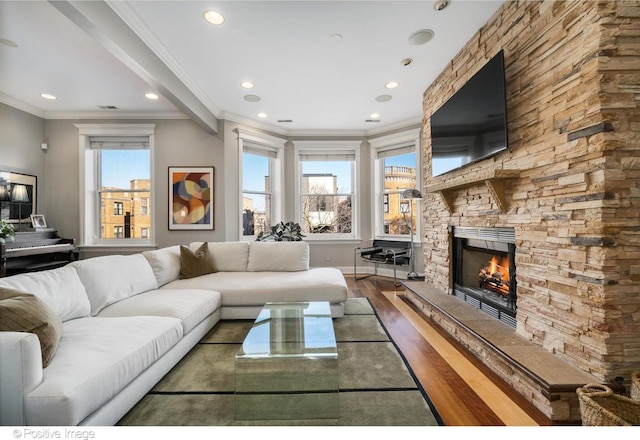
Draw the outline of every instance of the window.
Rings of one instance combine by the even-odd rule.
[[[154,126],[145,124],[107,124],[103,125],[79,124],[81,156],[85,164],[81,177],[81,230],[81,245],[113,245],[117,246],[138,244],[145,245],[151,244],[153,227],[150,202],[152,198],[152,150]]]
[[[355,237],[356,233],[355,197],[356,161],[358,149],[354,143],[327,145],[323,143],[307,142],[296,144],[297,149],[298,172],[299,178],[297,204],[297,219],[308,238],[332,238]]]
[[[253,239],[262,232],[268,233],[271,226],[280,221],[282,208],[281,196],[282,190],[282,168],[284,140],[243,130],[238,130],[241,155],[241,182],[242,188],[240,237],[246,239]]]
[[[417,208],[416,200],[406,200],[402,198],[403,191],[412,188],[420,188],[420,175],[418,166],[419,160],[418,148],[419,144],[419,130],[387,136],[369,141],[372,148],[372,167],[375,177],[373,198],[374,202],[374,232],[376,236],[392,236],[389,238],[408,238],[412,228],[415,235],[421,217],[415,213]]]

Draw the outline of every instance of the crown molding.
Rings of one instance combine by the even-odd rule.
[[[44,119],[46,119],[46,113],[44,110],[18,100],[0,92],[0,102],[14,108]]]

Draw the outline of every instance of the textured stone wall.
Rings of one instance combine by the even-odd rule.
[[[459,53],[424,94],[424,190],[427,199],[423,202],[425,269],[427,282],[447,293],[451,287],[449,226],[494,227],[515,227],[517,249],[518,311],[516,332],[605,381],[621,375],[627,380],[631,370],[640,368],[640,82],[640,4],[636,1],[508,1]],[[448,174],[431,179],[430,115],[502,48],[505,60],[510,150]],[[504,187],[504,208],[485,182],[472,177],[492,169],[520,170],[519,177],[499,180]],[[440,192],[430,192],[430,188],[441,189],[448,199],[450,211]]]

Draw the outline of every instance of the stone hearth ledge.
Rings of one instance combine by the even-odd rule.
[[[447,295],[424,282],[408,281],[401,283],[405,289],[404,297],[480,360],[517,392],[528,400],[555,424],[578,424],[581,419],[576,389],[588,383],[602,383],[596,377],[574,366],[536,344],[516,334],[514,329],[452,295]],[[624,387],[617,384],[607,384],[617,392],[624,393]]]

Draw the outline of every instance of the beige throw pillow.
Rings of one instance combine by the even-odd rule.
[[[43,302],[34,295],[14,289],[0,287],[0,331],[29,332],[37,335],[40,343],[43,367],[47,366],[53,358],[62,335],[62,322],[55,313]]]
[[[181,265],[179,279],[186,279],[217,272],[217,271],[209,252],[208,243],[203,241],[203,243],[194,253],[186,246],[180,246],[180,261]]]

